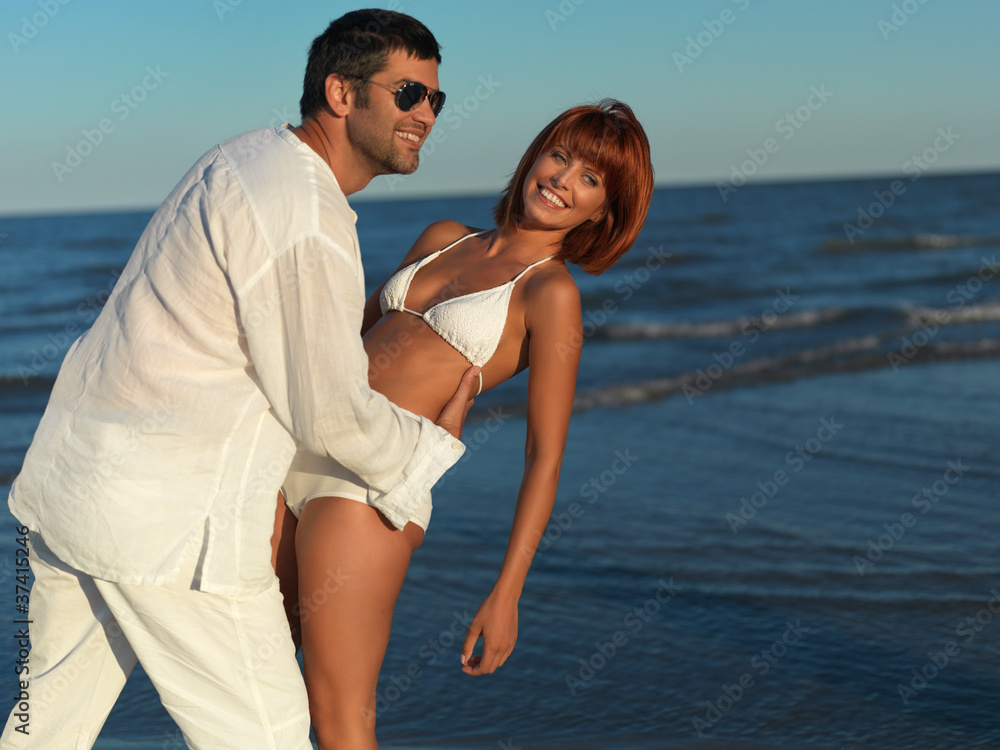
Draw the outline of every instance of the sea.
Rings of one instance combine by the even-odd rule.
[[[1000,174],[924,175],[908,177],[656,189],[645,228],[618,265],[597,278],[574,271],[582,294],[584,341],[577,396],[555,507],[520,600],[518,644],[507,663],[491,676],[469,677],[460,671],[459,653],[468,621],[489,592],[501,565],[523,467],[526,374],[478,398],[465,430],[466,456],[438,483],[429,535],[414,557],[399,603],[378,690],[379,736],[382,748],[528,749],[928,749],[1000,748]],[[38,423],[63,354],[102,306],[153,210],[136,212],[0,218],[0,493],[6,495]],[[442,217],[491,227],[492,195],[355,203],[369,288],[390,274],[425,224]],[[183,741],[140,667],[130,679],[95,744],[103,750],[182,748]],[[0,632],[8,631],[0,663],[0,696],[12,704],[15,691],[16,520],[2,509],[0,522]]]

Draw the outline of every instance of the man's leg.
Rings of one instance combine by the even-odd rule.
[[[230,597],[193,590],[188,576],[186,585],[139,586],[96,581],[97,587],[112,610],[166,708],[181,729],[189,746],[201,750],[224,748],[290,750],[310,750],[308,704],[304,683],[296,658],[276,578],[270,590],[254,596]]]
[[[28,697],[11,713],[0,742],[1,747],[62,750],[91,747],[137,660],[118,623],[98,591],[92,578],[68,566],[53,555],[36,535],[31,534],[30,566],[35,577],[30,599],[30,625],[31,649],[27,663],[28,670],[18,678],[29,683],[24,691]]]

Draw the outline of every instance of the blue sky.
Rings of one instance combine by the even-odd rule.
[[[610,95],[631,104],[650,135],[658,185],[902,174],[915,155],[929,154],[928,173],[1000,169],[1000,99],[998,95],[1000,4],[989,0],[647,0],[507,0],[501,1],[383,0],[376,5],[412,14],[430,27],[444,48],[440,79],[449,101],[437,125],[440,143],[425,147],[419,172],[403,178],[378,177],[356,200],[498,192],[534,134],[561,110]],[[214,144],[236,133],[298,119],[297,106],[308,45],[330,20],[357,6],[338,2],[258,0],[5,0],[0,11],[3,151],[0,214],[156,207],[195,159]]]

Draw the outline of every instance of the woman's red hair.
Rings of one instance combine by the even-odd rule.
[[[523,189],[525,178],[539,156],[549,147],[558,144],[591,164],[602,176],[606,190],[606,210],[602,218],[588,221],[567,233],[557,258],[577,264],[585,271],[596,276],[611,267],[634,243],[645,221],[652,194],[654,178],[648,139],[631,109],[625,103],[606,98],[595,105],[576,106],[559,115],[538,134],[524,155],[494,210],[494,218],[499,229],[512,230],[522,224]]]

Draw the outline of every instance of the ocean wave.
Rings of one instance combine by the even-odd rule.
[[[732,320],[679,323],[637,322],[605,325],[596,336],[604,338],[623,340],[632,339],[687,338],[713,337],[742,334],[751,329],[761,330],[801,328],[807,328],[842,320],[857,314],[856,310],[840,308],[831,308],[824,310],[810,310],[779,315],[771,322],[763,321],[760,316],[755,317],[747,316]]]
[[[815,309],[777,315],[772,321],[764,320],[759,316],[743,316],[737,319],[696,322],[671,322],[639,321],[607,324],[595,330],[592,336],[597,339],[628,340],[703,338],[743,335],[752,330],[764,331],[773,330],[804,329],[872,316],[897,319],[903,325],[913,327],[933,321],[940,326],[958,325],[1000,320],[1000,301],[990,301],[979,304],[957,305],[946,308],[903,307],[875,308],[871,307]]]
[[[976,360],[1000,358],[1000,340],[986,339],[975,341],[933,343],[913,350],[902,347],[889,351],[883,351],[884,337],[872,335],[778,357],[760,359],[727,368],[715,363],[699,370],[671,377],[605,387],[578,394],[573,409],[580,411],[598,408],[614,408],[671,397],[680,394],[690,399],[726,389],[790,381],[812,376],[888,368],[902,364]]]
[[[978,245],[1000,245],[1000,235],[988,235],[984,236],[964,234],[917,234],[908,236],[850,240],[829,238],[823,244],[823,249],[828,252],[856,252],[868,250],[935,250],[948,249]]]
[[[0,374],[0,396],[10,393],[24,394],[28,392],[50,392],[55,383],[55,375],[45,375],[27,374],[23,375]]]
[[[901,364],[975,360],[1000,358],[1000,340],[987,338],[970,341],[944,341],[915,346],[908,341],[888,349],[885,343],[898,337],[898,331],[892,334],[870,334],[777,356],[765,357],[725,367],[716,361],[702,368],[670,377],[610,385],[579,393],[574,402],[575,412],[597,408],[612,408],[661,399],[681,394],[689,399],[718,390],[790,381],[812,376],[896,367]],[[1000,320],[1000,301],[957,310],[918,309],[909,312],[909,326],[916,328],[921,322],[937,321],[940,326]],[[0,375],[0,396],[50,392],[56,378],[43,375],[20,376]],[[527,405],[523,402],[516,404],[503,404],[504,408],[515,414],[524,414]],[[469,415],[470,424],[486,417],[475,408]],[[941,313],[946,313],[949,319],[942,321]],[[798,322],[806,326],[807,316]],[[635,324],[641,327],[653,324]]]
[[[914,308],[906,311],[908,322],[913,326],[934,321],[943,325],[957,325],[1000,320],[1000,301],[990,301],[975,305],[956,306],[951,308]]]

